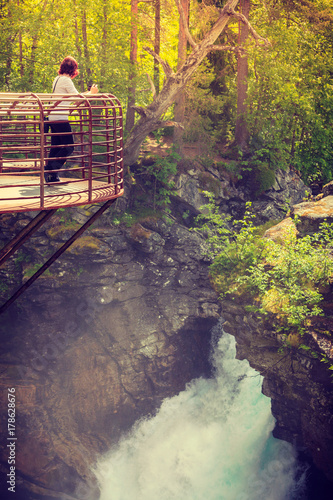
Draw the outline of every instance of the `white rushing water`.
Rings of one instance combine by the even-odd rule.
[[[297,464],[292,445],[272,438],[271,432],[275,424],[270,409],[270,399],[261,394],[262,378],[249,366],[248,362],[235,360],[235,342],[232,336],[224,334],[215,346],[212,360],[216,373],[215,379],[197,379],[191,382],[185,390],[176,396],[165,400],[156,416],[139,421],[125,438],[99,462],[97,472],[101,489],[101,500],[287,500],[304,498],[301,492],[302,480],[295,481]]]

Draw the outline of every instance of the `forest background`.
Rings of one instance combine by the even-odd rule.
[[[92,3],[87,0],[6,0],[0,1],[0,90],[7,92],[50,92],[53,80],[63,57],[70,54],[79,61],[80,73],[75,82],[78,89],[83,92],[92,83],[98,84],[101,91],[113,93],[120,99],[127,116],[125,128],[127,135],[150,103],[157,98],[170,71],[174,74],[212,29],[226,4],[235,6],[234,15],[229,16],[228,23],[190,79],[177,92],[163,112],[162,121],[155,121],[151,128],[182,122],[184,129],[174,127],[163,129],[164,133],[174,134],[174,142],[199,144],[199,157],[204,162],[219,155],[238,160],[229,164],[240,178],[245,170],[259,172],[261,190],[273,183],[275,169],[291,167],[298,170],[306,183],[323,183],[332,179],[333,153],[333,8],[332,0],[227,0],[181,0],[183,15],[189,22],[189,32],[181,20],[178,0],[96,0]],[[251,26],[239,17],[240,13],[250,20]]]

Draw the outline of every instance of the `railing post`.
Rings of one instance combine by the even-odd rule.
[[[2,143],[3,145],[2,138],[2,122],[0,118],[0,173],[2,173],[3,167],[3,158]]]
[[[40,135],[39,146],[40,174],[40,206],[42,210],[45,204],[44,193],[44,148],[45,144],[44,129],[44,106],[41,100],[37,95],[32,93],[31,95],[37,100],[39,108],[39,114],[40,115],[35,115],[35,119],[38,116],[39,118],[39,131]]]
[[[106,139],[106,157],[108,176],[108,184],[112,184],[111,183],[113,179],[111,169],[111,161],[110,148],[110,144],[109,123],[110,123],[109,116],[109,110],[108,105],[105,105],[105,110],[104,108],[105,115],[105,119]],[[107,102],[109,103],[109,99]]]
[[[91,203],[92,199],[92,147],[93,133],[92,112],[92,107],[89,101],[88,102],[89,106],[88,110],[89,116],[89,143],[88,150],[89,148],[88,163],[89,172],[88,185],[88,202]]]
[[[86,111],[79,108],[79,121],[80,133],[79,131],[80,142],[79,147],[80,145],[80,153],[81,157],[80,161],[82,169],[81,172],[82,179],[86,179],[85,170],[85,165],[84,144],[84,126],[83,122],[84,118],[84,111]]]

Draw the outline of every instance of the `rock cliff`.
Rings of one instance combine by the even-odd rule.
[[[90,500],[99,496],[91,468],[99,453],[106,451],[139,417],[155,412],[163,398],[178,393],[194,376],[210,376],[209,352],[211,328],[221,315],[221,305],[210,285],[207,260],[202,253],[203,240],[185,227],[185,213],[194,216],[205,201],[202,190],[217,187],[217,200],[222,210],[240,218],[250,194],[239,189],[216,169],[205,173],[192,169],[176,178],[178,189],[172,209],[177,220],[170,225],[161,220],[147,218],[129,227],[112,223],[112,213],[104,215],[97,225],[77,241],[3,316],[0,363],[1,379],[1,443],[7,439],[7,387],[15,387],[17,406],[17,485],[25,500],[52,498]],[[329,414],[330,408],[329,381],[317,364],[303,359],[283,357],[278,353],[279,342],[252,317],[245,313],[243,305],[223,302],[222,309],[227,331],[236,335],[239,357],[246,357],[252,365],[266,375],[264,390],[272,399],[273,411],[277,419],[276,435],[310,450],[317,465],[330,475],[333,461],[330,453]],[[3,282],[0,292],[3,300],[21,281],[25,281],[50,254],[74,232],[78,223],[83,223],[95,207],[85,207],[57,214],[0,272]],[[284,217],[286,197],[293,203],[301,202],[306,187],[293,174],[280,172],[273,188],[254,203],[260,221]],[[25,225],[35,214],[27,213],[14,216],[2,216],[0,238],[6,242],[12,233]],[[2,448],[0,471],[4,478],[7,472],[7,450]],[[118,201],[126,205],[126,199]]]
[[[247,359],[254,368],[264,375],[263,391],[272,401],[272,412],[277,422],[273,433],[275,437],[291,442],[300,450],[304,450],[305,454],[332,483],[333,481],[333,382],[332,373],[321,359],[323,354],[333,364],[333,345],[332,286],[324,290],[322,308],[326,316],[313,317],[309,322],[307,330],[304,334],[304,341],[312,349],[305,351],[296,347],[282,348],[282,338],[276,334],[275,326],[276,320],[272,314],[269,319],[264,321],[252,313],[248,313],[241,297],[222,301],[222,314],[225,320],[224,327],[227,332],[235,336],[237,343],[237,358]],[[325,221],[332,223],[333,189],[333,182],[324,187],[323,195],[314,200],[303,202],[292,207],[291,214],[298,217],[297,229],[291,217],[286,218],[266,232],[266,236],[282,243],[284,232],[292,228],[301,234],[307,234],[318,230],[320,224]]]
[[[15,387],[17,410],[17,484],[32,492],[58,498],[82,498],[82,488],[89,483],[89,500],[98,495],[90,469],[98,453],[105,451],[141,416],[154,412],[164,398],[180,391],[194,377],[210,375],[209,354],[210,344],[209,331],[220,316],[220,307],[208,279],[208,263],[202,256],[202,239],[177,223],[170,225],[152,219],[128,228],[111,226],[107,215],[101,223],[78,241],[8,312],[2,325],[1,368],[2,401],[1,442],[6,442],[7,434],[6,417],[7,387]],[[22,273],[24,281],[36,264],[45,262],[45,256],[72,232],[76,221],[60,220],[64,215],[58,215],[26,245],[24,254],[14,257],[2,273],[7,275],[10,286]],[[2,217],[3,236],[9,236],[13,225],[20,226],[33,214],[26,214],[16,217]],[[92,208],[74,210],[74,219],[85,219]],[[2,474],[6,473],[7,449],[1,449]]]
[[[264,376],[263,393],[272,400],[272,412],[277,421],[273,434],[277,438],[290,442],[321,470],[329,480],[333,482],[333,427],[332,418],[333,410],[332,379],[326,366],[322,363],[297,349],[289,349],[281,352],[281,343],[273,330],[271,323],[263,324],[254,314],[248,313],[245,309],[245,304],[224,300],[222,304],[222,313],[225,320],[224,327],[225,331],[235,336],[237,344],[237,358],[242,359],[247,359],[252,367],[259,371]]]

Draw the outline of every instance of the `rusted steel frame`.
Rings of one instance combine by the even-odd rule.
[[[109,200],[103,205],[99,209],[79,230],[75,232],[73,236],[54,253],[50,259],[48,259],[46,263],[15,292],[10,299],[7,300],[0,308],[0,314],[6,310],[25,290],[31,286],[36,279],[40,276],[65,252],[77,239],[82,234],[89,228],[91,224],[101,216],[116,200],[116,199]]]
[[[27,134],[26,132],[24,133],[18,133],[14,131],[12,133],[2,134],[1,133],[2,137],[7,138],[25,138]],[[36,132],[30,134],[31,137],[39,137],[40,133],[36,131]],[[33,123],[34,127],[35,127],[37,123]]]
[[[30,175],[34,174],[34,173],[39,175],[39,169],[36,169],[36,171],[33,167],[27,171],[11,172],[4,172],[0,174],[0,178],[6,176],[12,176],[16,177],[21,176],[26,176],[28,172]],[[20,168],[22,171],[22,167],[16,167],[12,166],[14,167],[8,167],[9,168]],[[7,160],[8,159],[4,160],[7,161]],[[6,168],[8,168],[7,167],[3,167]]]
[[[94,132],[94,136],[99,137],[104,137],[106,136],[106,132],[107,132],[109,131],[105,128],[101,129],[97,129],[97,131],[95,128]],[[100,141],[96,141],[97,143]],[[107,141],[107,139],[104,140]]]
[[[5,123],[9,125],[9,126],[19,124],[23,125],[24,121],[25,122],[28,124],[39,123],[39,121],[37,120],[28,119],[23,121],[22,119],[17,119],[15,120],[11,119],[11,116],[5,116],[6,120],[3,120],[3,123]],[[26,116],[23,113],[22,111],[22,116]],[[1,102],[0,104],[1,106]]]
[[[107,167],[111,165],[106,163],[97,161],[95,162],[94,163],[94,168],[93,172],[94,176],[99,175],[109,176],[110,174]]]
[[[87,171],[89,174],[89,160],[87,163],[87,155],[85,152],[85,148],[89,148],[89,137],[87,140],[86,137],[89,133],[90,114],[87,107],[82,107],[82,102],[81,105],[81,148],[83,153],[82,162],[81,161],[82,167],[82,175],[83,179],[87,179]]]
[[[113,115],[111,119],[113,132],[113,149],[115,164],[114,175],[115,173],[113,180],[116,187],[118,178],[117,173],[117,159],[118,155],[117,150],[118,145],[117,140],[117,133],[116,126],[118,119],[117,113],[117,109],[113,108]],[[115,192],[117,193],[117,188],[115,188]]]
[[[19,201],[19,200],[23,202],[27,201],[28,200],[38,200],[41,198],[38,196],[34,196],[29,197],[16,197],[10,198],[10,200]],[[8,201],[8,198],[0,198],[0,201]],[[38,208],[41,210],[41,207]]]
[[[32,151],[39,150],[39,147],[37,146],[20,146],[20,151],[24,151],[22,152],[28,151],[26,152]],[[10,151],[12,150],[17,151],[18,146],[16,145],[12,146],[4,146],[0,148],[5,151]]]
[[[122,178],[120,183],[118,181],[118,175],[123,172],[123,153],[122,155],[123,147],[123,134],[121,133],[118,140],[119,140],[119,145],[117,154],[116,159],[116,174],[115,178],[116,190],[116,195],[119,191],[118,192],[118,187],[120,184],[120,189],[122,188],[123,184]],[[120,107],[119,114],[119,128],[115,127],[116,131],[116,135],[118,135],[118,131],[122,131],[123,123],[123,118],[121,109]],[[117,145],[118,147],[118,142]]]
[[[117,104],[117,99],[110,94],[92,97],[91,102],[83,95],[69,96],[58,95],[55,103],[53,94],[40,96],[33,94],[26,95],[16,94],[14,99],[7,100],[8,114],[1,112],[2,101],[0,107],[1,122],[4,139],[10,144],[2,149],[8,153],[19,151],[25,156],[31,165],[23,166],[13,166],[18,160],[14,158],[7,158],[9,165],[5,170],[12,170],[1,175],[8,175],[22,177],[29,175],[37,175],[41,176],[41,172],[36,168],[41,159],[44,167],[47,150],[45,146],[45,137],[51,137],[51,133],[45,133],[42,126],[39,135],[37,127],[44,123],[44,117],[56,106],[57,102],[62,102],[65,98],[69,100],[68,109],[76,109],[79,115],[73,123],[74,127],[73,134],[80,134],[82,144],[75,143],[75,147],[79,147],[84,150],[81,155],[71,155],[70,163],[77,161],[87,165],[87,167],[75,167],[70,170],[81,170],[83,178],[89,170],[90,186],[89,197],[91,202],[93,191],[92,182],[101,179],[107,179],[112,182],[113,175],[118,177],[122,170],[120,165],[121,139],[121,106]],[[112,139],[104,140],[103,135],[110,134],[110,122],[112,127],[116,129]],[[104,161],[115,146],[114,163]],[[37,147],[36,140],[44,134],[44,149],[41,149],[41,144]],[[23,200],[35,200],[39,196],[25,196]],[[57,193],[52,195],[44,191],[44,198],[56,197]],[[38,186],[32,180],[23,187]],[[65,195],[87,193],[87,190],[81,190]],[[92,152],[95,145],[102,151]],[[67,172],[68,168],[61,168],[56,171]],[[11,117],[20,117],[22,114],[22,119],[11,120]],[[1,187],[16,187],[16,185],[9,184]],[[74,129],[79,125],[81,129],[79,133]],[[69,182],[80,182],[81,179],[74,179]],[[118,187],[122,184],[116,178],[116,183]],[[39,120],[31,118],[39,115]],[[106,174],[114,170],[116,174]],[[112,117],[110,117],[110,110],[113,110]],[[84,148],[90,149],[85,154]],[[41,106],[44,111],[41,115]],[[87,141],[83,140],[86,134]],[[17,201],[23,197],[15,198]],[[88,130],[83,132],[83,127]],[[87,158],[86,164],[83,158]],[[22,135],[22,130],[26,131]]]
[[[109,166],[109,167],[113,164],[103,164],[101,165],[95,165],[95,168],[93,173],[94,175],[94,180],[96,180],[97,176],[101,176],[105,177],[114,176],[114,173],[109,173],[107,169],[106,171],[97,170],[97,168],[105,167]]]
[[[40,139],[39,143],[40,151],[39,158],[40,164],[39,162],[40,168],[40,202],[41,208],[44,208],[44,150],[45,146],[44,127],[44,106],[40,99],[37,95],[32,93],[31,96],[35,98],[37,101],[39,109],[39,125]]]
[[[88,126],[88,138],[89,136],[88,143],[88,148],[89,152],[88,157],[88,190],[89,188],[88,197],[89,204],[92,200],[92,135],[93,131],[92,122],[92,106],[90,102],[88,101],[86,97],[85,96],[86,102],[88,105],[87,109],[89,117]]]
[[[16,252],[27,240],[29,238],[58,210],[56,208],[51,210],[43,210],[21,230],[17,236],[16,236],[1,249],[0,254],[0,267],[4,264],[12,254]]]
[[[110,144],[113,144],[113,140],[109,138],[108,139],[101,141],[95,141],[94,140],[93,145],[104,146],[108,146],[109,148]],[[106,132],[107,134],[108,136],[108,131]],[[95,133],[94,135],[96,135]]]
[[[79,145],[81,153],[81,169],[82,167],[81,174],[83,179],[85,179],[85,163],[84,144],[84,140],[83,119],[83,109],[78,109],[79,115],[79,132],[77,133],[80,137],[80,143]],[[79,157],[80,156],[76,157],[79,158]]]
[[[0,120],[0,153],[0,174],[2,173],[3,167],[3,160],[2,143],[2,132],[3,122],[0,117]]]

